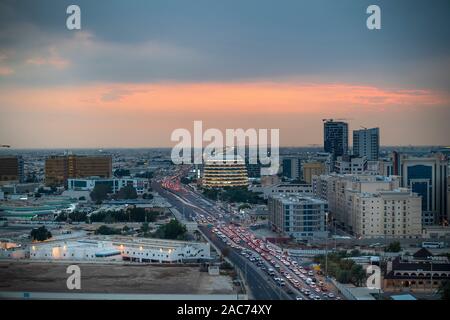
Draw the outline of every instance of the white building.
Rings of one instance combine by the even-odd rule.
[[[102,242],[86,240],[78,240],[80,241],[51,242],[40,244],[35,244],[30,247],[30,259],[49,260],[64,260],[87,261],[122,261],[121,251],[116,248],[107,242]]]
[[[105,178],[92,177],[88,178],[72,178],[68,179],[68,190],[83,191],[92,191],[97,184],[101,184],[106,185],[110,187],[112,193],[117,193],[121,189],[127,186],[131,186],[136,189],[137,194],[141,195],[147,191],[149,187],[149,180],[144,178],[132,178],[128,177],[118,178]]]
[[[274,231],[302,240],[309,239],[325,238],[327,234],[326,227],[327,202],[323,200],[301,194],[278,194],[270,197],[268,202],[269,214],[269,221]]]
[[[210,245],[206,242],[192,242],[169,240],[144,238],[140,239],[134,239],[119,237],[112,240],[112,245],[120,250],[124,260],[128,260],[142,262],[150,262],[167,263],[202,260],[206,260],[210,259]]]
[[[114,237],[104,236],[86,240],[58,242],[48,242],[39,244],[35,244],[30,247],[30,259],[51,260],[99,261],[128,261],[154,263],[169,263],[206,260],[210,259],[210,247],[208,243],[179,241],[172,240],[122,237]]]

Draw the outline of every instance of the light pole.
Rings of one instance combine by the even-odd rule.
[[[327,280],[328,276],[326,275],[328,275],[327,271],[328,265],[328,227],[327,229],[328,221],[328,212],[326,212],[326,218],[325,229],[326,235],[325,242],[325,277]]]

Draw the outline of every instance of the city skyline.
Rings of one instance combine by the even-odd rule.
[[[379,1],[383,17],[383,28],[377,31],[369,31],[365,25],[367,1],[334,4],[311,1],[286,1],[283,6],[272,8],[270,1],[217,3],[213,4],[200,2],[194,4],[136,1],[130,6],[122,2],[95,3],[79,0],[82,16],[82,30],[69,32],[65,26],[67,1],[16,2],[4,1],[0,6],[0,127],[1,143],[17,148],[104,148],[127,147],[172,147],[171,132],[179,128],[191,129],[195,120],[202,120],[206,127],[219,129],[234,128],[280,128],[280,145],[297,147],[323,143],[322,118],[349,118],[349,132],[365,127],[380,127],[380,145],[387,146],[428,145],[449,145],[450,77],[447,71],[450,60],[449,32],[445,25],[449,2],[439,1],[431,8],[423,1]]]

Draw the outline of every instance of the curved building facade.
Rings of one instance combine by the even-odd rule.
[[[224,157],[218,156],[219,157],[207,159],[204,166],[203,186],[211,188],[234,187],[241,187],[248,186],[248,176],[245,162],[241,157],[228,156]]]

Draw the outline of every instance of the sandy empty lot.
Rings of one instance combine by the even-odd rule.
[[[224,276],[211,276],[206,272],[200,272],[198,267],[192,266],[185,267],[175,266],[122,265],[100,264],[78,264],[81,270],[81,289],[76,292],[85,293],[140,293],[163,294],[230,294],[234,293],[230,277]],[[68,275],[66,271],[68,264],[62,263],[18,262],[8,262],[2,261],[0,265],[0,291],[58,292],[74,292],[67,289],[66,282]]]

